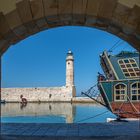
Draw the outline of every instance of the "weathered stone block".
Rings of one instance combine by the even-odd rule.
[[[33,34],[37,32],[39,32],[39,28],[37,26],[34,21],[30,21],[32,22],[29,22],[25,24],[24,24],[27,29],[27,31],[30,33],[28,34]]]
[[[10,31],[3,35],[3,36],[6,40],[12,44],[16,43],[19,39],[18,38],[16,35],[15,33],[14,35],[14,31],[13,33],[10,29]]]
[[[0,13],[0,31],[1,35],[3,35],[10,31],[10,28],[6,20],[4,15],[2,14],[4,13]]]
[[[82,26],[80,25],[85,25],[86,17],[86,15],[76,14],[75,13],[72,17],[72,22],[71,20],[72,25],[77,25]]]
[[[100,18],[111,19],[113,12],[114,9],[117,3],[117,0],[100,0],[100,6],[98,12],[98,17]]]
[[[16,4],[15,4],[17,0],[0,0],[0,12],[3,12],[4,15],[8,13],[9,13],[15,9],[16,9]]]
[[[46,18],[47,16],[51,16],[58,15],[58,0],[43,0],[44,7],[45,13]]]
[[[12,31],[9,26],[7,21],[5,17],[1,12],[0,15],[0,33],[3,37],[5,40],[8,40],[6,41],[12,44],[14,43],[19,39],[17,37]]]
[[[62,24],[66,25],[71,24],[72,20],[72,0],[58,0],[58,14],[59,18],[62,23]]]
[[[17,11],[18,10],[15,10],[5,15],[5,17],[11,29],[13,29],[21,25],[22,25],[22,23]]]
[[[19,26],[13,29],[13,31],[16,35],[17,37],[18,35],[19,40],[21,40],[27,37],[28,35],[29,37],[29,34],[26,27],[24,25],[20,25],[22,26]]]
[[[48,28],[48,26],[47,22],[45,18],[45,14],[44,9],[43,0],[30,0],[31,9],[33,20],[34,18],[34,21],[41,31],[42,30]]]
[[[21,1],[16,4],[17,6],[17,10],[21,19],[23,23],[25,23],[29,22],[33,20],[32,17],[32,15],[30,5],[29,0],[25,0]]]
[[[133,8],[135,4],[136,5],[139,5],[140,7],[140,1],[138,0],[118,0],[118,3],[120,3],[128,7]]]
[[[131,26],[133,26],[133,29],[135,27],[136,28],[140,22],[140,7],[139,7],[135,5],[132,10],[132,11],[129,16],[127,20],[127,24]]]
[[[85,15],[86,10],[87,6],[86,8],[88,0],[75,0],[77,1],[73,0],[73,14],[75,15],[76,14],[81,15],[79,14],[84,15]]]
[[[116,35],[120,32],[121,32],[121,28],[114,25],[109,25],[107,29],[108,32],[113,34]]]
[[[118,3],[115,9],[114,10],[112,18],[112,22],[118,26],[123,27],[121,26],[125,26],[123,25],[126,24],[129,14],[130,16],[131,9],[130,8],[123,5],[119,3]]]
[[[85,24],[86,12],[87,0],[75,0],[77,1],[73,0],[73,9],[72,24],[75,25],[81,25]]]
[[[72,0],[58,0],[58,14],[61,15],[66,15],[64,14],[68,15],[66,14],[72,14]]]
[[[43,5],[42,0],[30,0],[31,10],[34,21],[35,20],[39,19],[44,17],[44,9]]]
[[[7,42],[8,41],[4,40],[1,36],[0,41],[0,51],[3,47]]]
[[[86,12],[87,15],[94,16],[96,17],[98,14],[99,9],[101,1],[102,0],[88,0]]]
[[[140,46],[139,48],[140,45],[140,43],[139,39],[135,39],[137,38],[133,35],[127,35],[121,32],[118,34],[118,36],[129,43],[133,46],[135,46],[136,49],[140,50]]]

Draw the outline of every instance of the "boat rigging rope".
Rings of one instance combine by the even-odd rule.
[[[133,109],[134,107],[134,110],[138,113],[140,113],[131,101],[128,95],[127,96],[127,97],[132,107]]]
[[[120,112],[116,112],[114,113],[119,115],[120,114],[132,114],[134,116],[138,116],[136,117],[140,116],[140,113],[135,106],[131,101],[128,95],[127,94],[127,98],[132,108],[135,112],[135,113],[128,111],[130,112],[126,111],[123,111],[122,109],[125,102],[124,102],[120,105],[119,110],[122,110]]]
[[[124,41],[119,40],[107,51],[110,52],[111,52],[115,49],[120,45],[124,43]]]
[[[103,112],[94,116],[83,119],[75,122],[76,123],[82,122],[87,120],[95,118],[104,114],[110,111],[106,111],[104,112]]]

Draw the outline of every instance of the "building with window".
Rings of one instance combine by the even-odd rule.
[[[137,52],[127,52],[123,51],[120,53],[116,55],[112,55],[105,51],[100,55],[100,63],[105,75],[103,79],[105,80],[98,80],[98,87],[106,105],[108,109],[110,109],[112,112],[117,113],[119,112],[119,116],[124,117],[135,117],[139,116],[137,115],[138,113],[140,118],[140,72],[139,53]],[[100,74],[98,78],[99,79],[101,79]]]

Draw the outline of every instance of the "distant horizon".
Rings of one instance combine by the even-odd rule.
[[[104,31],[99,30],[94,28],[84,27],[67,26],[55,28],[40,32],[25,39],[14,45],[12,45],[2,57],[2,79],[1,83],[3,88],[9,88],[13,87],[20,88],[26,87],[29,88],[37,88],[54,87],[65,86],[65,61],[68,50],[72,51],[74,55],[75,82],[76,87],[78,95],[81,91],[85,91],[95,84],[97,81],[97,73],[99,72],[103,73],[103,72],[100,66],[99,57],[100,53],[104,50],[108,50],[114,46],[113,54],[116,54],[123,50],[128,51],[137,51],[130,46],[127,42],[123,41],[118,37]],[[118,41],[118,46],[113,45]]]

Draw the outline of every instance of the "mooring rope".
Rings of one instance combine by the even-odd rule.
[[[95,118],[108,112],[110,111],[106,111],[104,112],[103,112],[94,116],[83,119],[75,122],[76,123],[82,122],[87,120]]]

